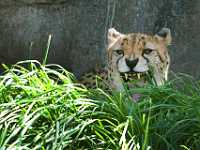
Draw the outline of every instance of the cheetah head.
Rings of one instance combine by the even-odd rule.
[[[161,85],[167,80],[169,67],[170,59],[168,52],[167,46],[170,45],[172,39],[170,31],[168,28],[163,28],[161,31],[154,35],[143,34],[141,33],[136,33],[124,34],[119,32],[113,28],[108,29],[108,46],[107,50],[108,56],[108,65],[111,71],[111,75],[118,76],[122,73],[146,73],[151,70],[153,78],[154,78],[157,85]],[[118,82],[120,81],[115,81]]]

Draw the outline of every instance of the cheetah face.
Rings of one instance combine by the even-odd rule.
[[[152,67],[153,69],[153,73],[157,83],[159,85],[163,84],[163,81],[168,79],[167,78],[168,71],[169,65],[169,57],[167,47],[171,42],[171,34],[169,29],[165,28],[163,28],[160,32],[153,36],[145,34],[138,33],[124,34],[120,33],[113,28],[111,28],[108,32],[108,50],[109,62],[114,70],[120,73],[144,73],[148,72]]]

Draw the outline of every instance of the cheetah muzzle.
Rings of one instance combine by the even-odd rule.
[[[168,51],[167,46],[170,45],[172,39],[170,30],[167,28],[163,28],[161,31],[154,35],[145,34],[141,33],[133,33],[125,34],[118,32],[115,28],[110,28],[107,35],[108,43],[106,52],[107,54],[107,64],[106,69],[98,69],[102,71],[90,73],[89,72],[90,76],[87,74],[82,77],[80,81],[87,86],[94,87],[95,77],[96,75],[100,77],[104,80],[107,81],[109,86],[113,89],[119,91],[124,91],[124,81],[128,82],[133,79],[139,81],[140,86],[144,86],[147,82],[145,76],[151,72],[153,79],[154,77],[155,82],[158,86],[163,85],[168,78],[168,72],[170,63],[170,59]]]

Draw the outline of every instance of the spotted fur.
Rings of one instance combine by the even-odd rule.
[[[108,30],[108,38],[107,55],[108,63],[105,69],[100,69],[101,71],[94,72],[92,73],[88,73],[83,76],[80,81],[87,86],[94,88],[97,84],[97,76],[99,76],[103,81],[107,81],[108,85],[113,89],[119,91],[123,91],[124,89],[122,74],[134,74],[132,75],[139,74],[146,74],[151,71],[153,77],[157,85],[162,85],[167,80],[170,61],[170,59],[167,47],[171,42],[171,34],[169,28],[164,28],[159,32],[155,35],[150,35],[141,33],[137,33],[123,34],[119,32],[113,28]],[[144,78],[140,79],[142,83],[142,87],[146,82]]]

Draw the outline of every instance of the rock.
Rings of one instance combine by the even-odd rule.
[[[200,53],[200,19],[200,1],[190,0],[158,0],[128,0],[124,1],[118,0],[45,0],[21,0],[17,1],[9,0],[0,0],[0,62],[11,63],[24,59],[37,59],[42,61],[46,47],[47,40],[49,33],[53,35],[52,41],[48,58],[48,63],[58,63],[74,73],[78,76],[90,70],[95,66],[104,63],[106,58],[105,54],[106,34],[107,29],[111,26],[124,33],[131,32],[141,32],[154,33],[163,27],[167,27],[171,28],[173,38],[173,42],[170,48],[170,53],[172,57],[172,62],[171,69],[176,72],[183,72],[191,74],[197,77],[200,75],[200,67],[199,63]]]

